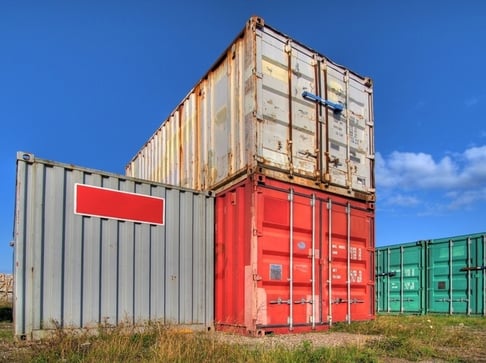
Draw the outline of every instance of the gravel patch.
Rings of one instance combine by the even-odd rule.
[[[263,346],[271,348],[276,347],[282,347],[293,348],[301,345],[305,342],[309,342],[314,347],[336,347],[349,345],[360,347],[371,341],[378,340],[379,336],[365,335],[352,333],[336,332],[317,332],[292,334],[270,335],[259,337],[252,337],[220,332],[215,332],[215,338],[219,341],[232,344],[238,344],[250,346]]]

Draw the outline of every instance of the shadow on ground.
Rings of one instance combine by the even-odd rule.
[[[11,307],[0,307],[0,322],[12,322],[13,318],[12,312],[13,314],[13,312]]]

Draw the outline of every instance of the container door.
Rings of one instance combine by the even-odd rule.
[[[330,107],[319,106],[318,117],[320,121],[318,136],[319,149],[321,154],[318,159],[323,182],[366,193],[374,191],[373,169],[372,162],[374,152],[373,137],[373,124],[371,107],[372,101],[371,83],[356,76],[344,69],[329,62],[317,62],[317,71],[319,84],[318,88],[320,97],[332,103],[343,106],[341,113]]]
[[[429,243],[427,253],[429,272],[428,301],[428,311],[436,313],[461,314],[484,313],[484,237],[474,238],[467,236],[444,240],[434,240]]]
[[[470,314],[476,314],[486,316],[486,281],[485,277],[486,271],[486,235],[474,235],[470,237],[468,242],[469,246],[469,265],[462,268],[460,268],[466,272],[466,277],[468,282],[470,294],[470,301],[469,310]]]
[[[327,233],[329,253],[329,262],[327,275],[328,285],[328,305],[330,322],[368,320],[374,316],[374,285],[373,256],[374,252],[371,243],[373,239],[373,222],[367,211],[355,208],[349,203],[345,204],[334,203],[329,199],[322,215],[328,220],[322,220],[321,225],[328,225]]]
[[[375,252],[376,274],[375,272],[376,284],[376,295],[375,299],[376,303],[376,308],[378,313],[383,312],[388,312],[389,310],[388,300],[389,288],[389,281],[390,273],[388,270],[388,255],[389,257],[388,249],[379,249]]]
[[[314,92],[315,84],[315,60],[314,55],[297,44],[289,42],[286,47],[288,55],[288,71],[290,83],[288,88],[290,113],[289,124],[289,134],[291,153],[292,170],[293,174],[301,175],[311,178],[315,178],[318,167],[316,163],[318,157],[317,153],[316,138],[316,107],[313,103],[307,102],[303,102],[302,94],[306,91]]]
[[[429,270],[428,305],[429,312],[440,313],[463,313],[467,312],[467,302],[468,296],[465,276],[466,272],[460,271],[462,267],[467,265],[467,244],[462,241],[456,241],[452,240],[440,240],[434,241],[428,245],[428,266]]]
[[[377,283],[380,288],[381,293],[377,302],[379,311],[393,313],[411,313],[420,314],[425,313],[424,306],[425,297],[423,291],[424,281],[424,254],[425,250],[422,243],[419,243],[381,249],[379,252],[378,264],[376,277]]]
[[[259,240],[258,273],[265,298],[266,306],[260,307],[267,310],[266,320],[261,327],[279,327],[286,326],[292,329],[299,326],[308,326],[316,323],[318,314],[318,276],[315,272],[318,265],[319,251],[315,245],[315,207],[314,198],[307,196],[297,195],[291,190],[287,192],[262,188],[258,201],[259,209],[259,226],[257,230],[261,231]]]
[[[308,178],[315,178],[316,172],[316,131],[315,104],[304,100],[302,96],[304,91],[315,92],[315,86],[314,53],[292,41],[286,37],[272,32],[268,33],[262,32],[259,43],[257,59],[258,89],[259,94],[257,98],[258,116],[260,118],[259,129],[258,155],[262,164]]]

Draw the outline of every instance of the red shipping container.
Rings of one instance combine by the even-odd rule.
[[[254,174],[242,182],[216,195],[215,323],[218,330],[231,330],[253,335],[259,335],[325,329],[334,322],[370,320],[374,318],[374,212],[372,204],[304,187],[270,179],[260,175]]]

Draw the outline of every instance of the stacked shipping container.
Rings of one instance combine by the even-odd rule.
[[[219,328],[239,329],[252,334],[260,335],[270,332],[283,332],[324,328],[334,321],[369,320],[374,316],[373,283],[373,271],[369,269],[373,262],[373,236],[374,214],[367,209],[366,202],[354,201],[324,192],[269,179],[258,175],[253,176],[219,194],[216,199],[216,281],[215,318]]]
[[[235,329],[255,334],[277,331],[308,330],[326,326],[332,322],[371,319],[374,313],[374,163],[372,82],[332,62],[322,55],[266,25],[261,18],[252,17],[242,32],[209,71],[187,95],[127,166],[126,175],[201,190],[216,191],[215,321],[218,327]]]
[[[451,314],[465,314],[486,315],[486,233],[467,235],[380,247],[376,249],[376,307],[378,313],[397,313],[420,314],[432,313]]]
[[[192,90],[125,168],[127,175],[198,190],[224,190],[255,172],[276,179],[362,200],[373,201],[375,196],[373,167],[374,155],[371,81],[333,63],[323,56],[265,25],[261,18],[252,18],[244,30],[207,74]]]

